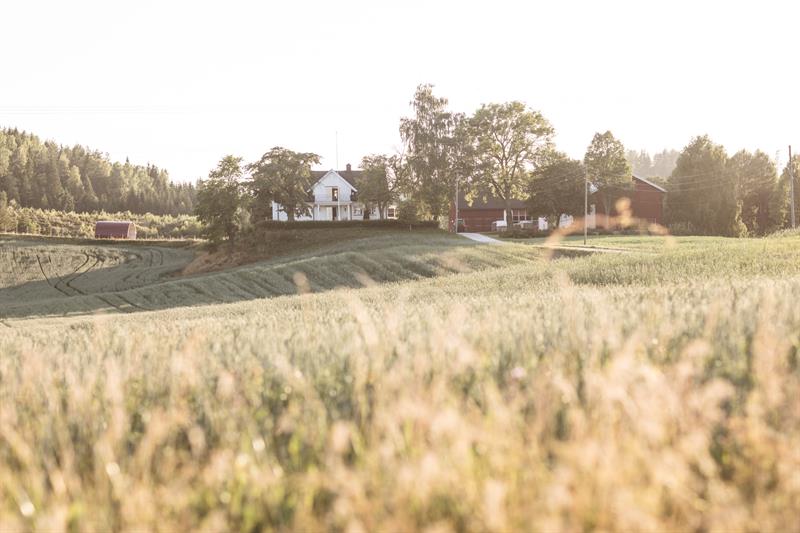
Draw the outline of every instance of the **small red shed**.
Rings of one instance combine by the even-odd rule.
[[[136,239],[136,228],[134,223],[129,221],[97,221],[95,227],[95,238]]]

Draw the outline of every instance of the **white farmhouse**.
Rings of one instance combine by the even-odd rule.
[[[346,170],[312,171],[312,177],[315,181],[309,193],[308,204],[311,214],[298,216],[294,220],[303,221],[313,220],[330,221],[377,219],[381,218],[378,209],[374,206],[368,213],[364,204],[358,201],[358,191],[356,184],[363,171],[357,170],[352,170],[351,165],[347,163]],[[273,220],[285,221],[289,218],[280,204],[273,202],[272,207]],[[396,218],[396,206],[389,206],[384,213],[384,218]]]

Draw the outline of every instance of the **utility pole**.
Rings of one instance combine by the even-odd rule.
[[[455,206],[454,213],[455,211],[454,228],[454,233],[458,233],[459,209],[459,181],[456,177],[455,197],[454,206]]]
[[[584,227],[584,245],[588,244],[587,243],[588,227],[588,189],[589,185],[588,176],[588,170],[585,170],[585,193],[584,204],[585,204],[583,225]]]
[[[789,161],[788,165],[789,171],[790,188],[791,202],[791,215],[792,229],[796,228],[795,201],[795,189],[793,171],[793,166],[791,144],[789,147]]]

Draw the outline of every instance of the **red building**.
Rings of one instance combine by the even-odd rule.
[[[134,222],[124,221],[97,221],[95,227],[95,238],[136,239],[136,228]]]
[[[630,193],[630,207],[633,218],[639,221],[648,223],[663,224],[663,207],[666,190],[662,187],[647,179],[634,175],[632,177],[633,187]],[[597,217],[595,221],[590,220],[590,227],[607,227],[604,210],[603,191],[601,190],[589,197],[590,207],[590,213],[596,213]],[[618,216],[615,206],[611,205],[611,217]]]
[[[459,199],[458,217],[461,221],[458,231],[465,232],[488,232],[492,230],[491,226],[493,221],[504,220],[504,212],[505,206],[503,201],[495,198],[487,198],[486,200],[476,199],[471,203],[467,202],[464,194],[460,192]],[[510,205],[512,213],[512,224],[524,220],[534,220],[525,201],[519,200],[511,200]],[[449,227],[452,232],[455,222],[455,206],[451,201],[449,220]]]
[[[477,199],[468,204],[463,193],[459,195],[458,217],[461,221],[458,231],[473,232],[490,232],[493,221],[504,220],[504,203],[497,198]],[[666,190],[653,182],[638,176],[632,176],[633,186],[630,192],[632,216],[648,223],[663,224],[663,207]],[[602,200],[602,190],[589,197],[589,227],[605,226],[604,202]],[[523,220],[537,220],[539,215],[532,212],[524,200],[511,200],[512,219],[508,226]],[[454,229],[455,219],[455,206],[451,201],[449,221],[450,230]],[[611,205],[612,217],[617,215],[613,205]]]

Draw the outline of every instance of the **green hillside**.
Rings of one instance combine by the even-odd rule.
[[[283,247],[283,254],[276,258],[218,272],[180,277],[180,271],[190,263],[195,253],[189,248],[116,244],[73,245],[62,242],[5,240],[1,257],[6,267],[1,279],[7,287],[0,289],[0,318],[10,319],[107,311],[128,312],[233,302],[293,294],[303,291],[319,292],[342,287],[361,287],[372,284],[412,280],[540,260],[544,254],[541,250],[522,247],[482,248],[467,240],[436,231],[343,231],[328,230],[330,244],[318,244],[310,248],[304,241],[294,244],[300,252],[290,253],[290,247]]]

